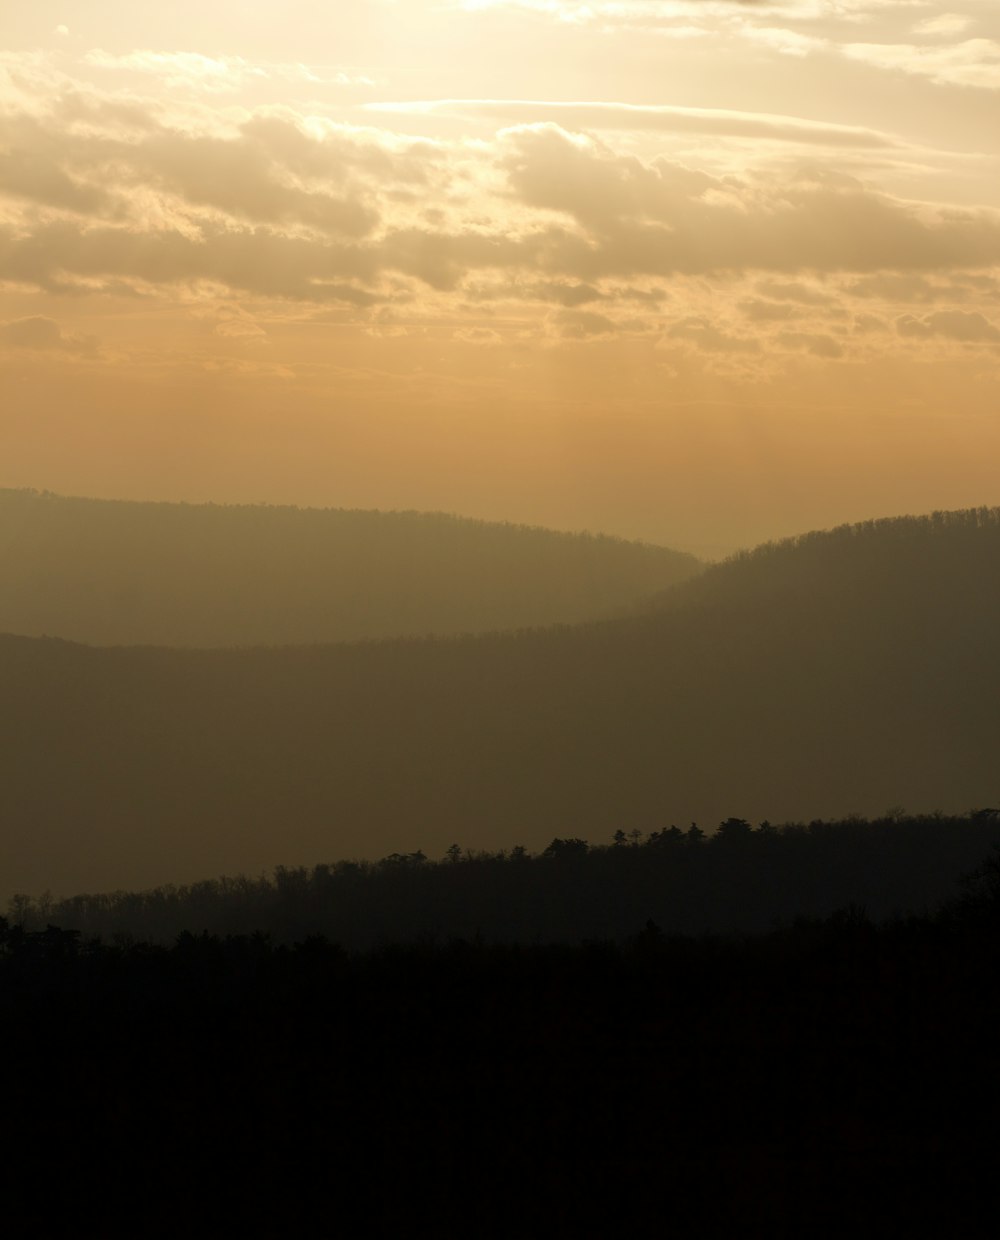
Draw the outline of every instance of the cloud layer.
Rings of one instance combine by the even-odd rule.
[[[428,139],[266,107],[236,118],[196,112],[182,120],[138,99],[112,99],[76,85],[32,110],[12,96],[0,121],[0,280],[49,293],[117,291],[178,295],[208,285],[223,294],[341,305],[364,318],[374,306],[429,301],[460,320],[469,301],[549,301],[571,310],[588,302],[625,303],[630,295],[653,303],[652,284],[709,277],[738,283],[769,271],[774,279],[856,277],[834,291],[809,291],[813,313],[848,290],[870,300],[882,279],[887,298],[909,292],[918,303],[931,273],[986,271],[1000,263],[1000,212],[911,202],[882,191],[869,182],[810,160],[797,167],[722,177],[663,157],[641,158],[585,131],[585,120],[610,128],[656,126],[829,145],[891,146],[891,140],[870,130],[700,109],[636,107],[615,104],[445,103],[423,109],[468,110],[506,120],[536,111],[578,127],[548,119],[501,128],[490,141]],[[791,317],[779,304],[754,301],[741,286],[734,309],[760,326]],[[635,315],[621,311],[621,321],[635,331]]]
[[[878,512],[995,501],[996,394],[1000,378],[1000,178],[992,58],[1000,37],[994,3],[959,0],[954,12],[873,0],[635,0],[517,3],[363,0],[337,9],[289,0],[278,21],[248,22],[236,0],[140,10],[97,0],[65,27],[51,0],[14,8],[0,55],[0,433],[1,482],[82,492],[428,507],[637,533],[687,545],[738,542]]]

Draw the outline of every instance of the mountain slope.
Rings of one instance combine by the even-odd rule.
[[[697,818],[706,828],[729,815],[777,820],[883,813],[890,806],[951,811],[1000,801],[1000,509],[839,530],[737,559],[678,592],[669,605],[637,618],[519,635],[254,651],[101,650],[20,638],[0,640],[0,816],[5,825],[0,865],[5,884],[29,890],[135,887],[226,872],[421,849],[437,856],[455,839],[468,847],[543,846],[555,835],[607,840],[617,827],[647,831]]]
[[[593,619],[621,612],[643,597],[699,571],[699,562],[690,555],[613,538],[475,521],[445,515],[278,507],[162,504],[63,498],[34,492],[0,491],[0,630],[40,637],[45,634],[101,645],[148,644],[201,647],[294,644],[518,628]]]

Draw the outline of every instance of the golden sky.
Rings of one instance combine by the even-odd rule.
[[[0,55],[0,484],[103,496],[435,509],[643,537],[710,555],[775,536],[862,517],[1000,502],[1000,10],[996,0],[956,0],[952,9],[916,0],[329,0],[180,0],[157,9],[128,0],[36,0],[3,8]]]

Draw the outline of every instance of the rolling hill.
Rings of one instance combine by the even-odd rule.
[[[611,537],[562,533],[534,527],[489,523],[438,514],[258,506],[225,506],[90,500],[8,489],[0,492],[0,630],[32,636],[50,635],[97,645],[161,645],[191,647],[279,645],[512,629],[596,619],[626,610],[641,598],[698,572],[701,564],[691,555]]]
[[[635,617],[520,634],[256,650],[93,649],[61,641],[9,636],[0,640],[0,817],[4,823],[0,868],[6,892],[146,886],[216,874],[417,850],[439,856],[454,840],[470,848],[543,847],[556,835],[607,841],[616,828],[651,830],[696,819],[708,828],[727,816],[780,821],[883,812],[900,803],[913,810],[961,811],[1000,800],[1000,509],[867,523],[759,549],[712,568]]]

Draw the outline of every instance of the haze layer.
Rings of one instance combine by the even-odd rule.
[[[759,550],[682,583],[648,614],[598,624],[512,635],[247,651],[105,650],[19,637],[0,637],[0,806],[3,883],[32,892],[146,886],[263,868],[421,850],[438,857],[454,842],[468,848],[544,847],[556,835],[609,842],[615,829],[649,832],[696,819],[708,828],[730,816],[777,821],[883,813],[892,806],[949,811],[996,805],[1000,685],[1000,509],[850,527]]]

